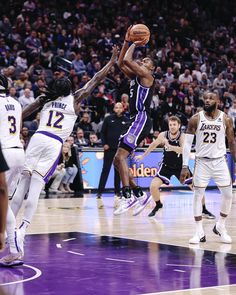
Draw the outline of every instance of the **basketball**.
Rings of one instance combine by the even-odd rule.
[[[130,41],[134,42],[137,41],[143,41],[143,45],[147,44],[150,38],[150,31],[148,27],[146,25],[142,24],[137,24],[133,26],[132,26],[130,30]]]

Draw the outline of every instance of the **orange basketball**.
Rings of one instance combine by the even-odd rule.
[[[150,31],[148,27],[146,25],[142,24],[137,24],[133,26],[132,25],[130,32],[130,41],[134,42],[137,41],[143,41],[143,45],[147,44],[150,38]]]

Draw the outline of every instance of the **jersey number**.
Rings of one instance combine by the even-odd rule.
[[[8,121],[10,125],[10,126],[9,130],[10,134],[15,134],[16,132],[16,118],[13,116],[8,116]]]
[[[53,127],[58,129],[62,129],[62,125],[60,125],[61,121],[64,119],[64,115],[60,112],[54,111],[50,110],[52,111],[49,111],[49,117],[48,121],[46,125],[50,127]],[[52,125],[53,116],[56,119]]]
[[[203,142],[206,143],[214,143],[216,142],[216,138],[217,134],[213,132],[209,133],[210,132],[204,132],[203,136],[204,134],[204,137]]]

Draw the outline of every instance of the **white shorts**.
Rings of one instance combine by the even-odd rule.
[[[23,149],[24,148],[5,148],[7,149],[2,149],[3,154],[8,165],[10,169],[9,170],[5,172],[7,185],[8,185],[9,195],[11,196],[15,189],[21,173],[22,172],[25,160],[25,153]]]
[[[35,172],[41,176],[44,180],[47,183],[51,176],[54,172],[57,166],[58,162],[60,158],[62,147],[62,143],[57,139],[53,138],[53,134],[46,135],[36,132],[32,137],[26,150],[26,158],[23,170],[29,171],[30,173]]]
[[[211,179],[213,179],[217,186],[220,187],[224,187],[229,186],[232,184],[230,172],[229,170],[227,161],[225,157],[221,157],[223,158],[212,159],[198,158],[195,159],[195,166],[193,176],[193,185],[196,187],[200,187],[205,188],[208,184]]]

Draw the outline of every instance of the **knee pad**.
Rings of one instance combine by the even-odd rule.
[[[225,187],[219,187],[219,189],[221,192],[222,197],[221,206],[221,213],[228,215],[230,211],[232,203],[233,195],[232,186],[229,186]]]

